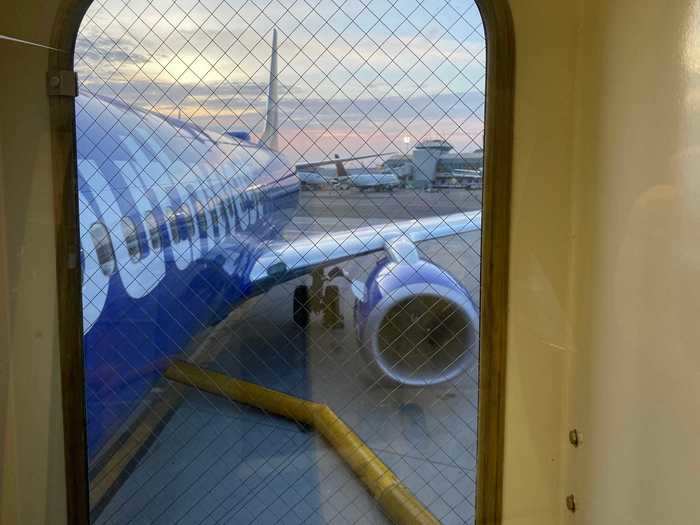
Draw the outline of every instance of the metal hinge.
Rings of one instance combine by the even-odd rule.
[[[55,96],[78,97],[78,82],[77,73],[73,71],[63,70],[47,73],[47,92],[49,96]]]

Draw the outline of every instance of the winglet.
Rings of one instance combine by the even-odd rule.
[[[279,94],[278,69],[277,42],[277,29],[274,27],[272,39],[272,50],[270,62],[270,75],[268,89],[268,95],[265,127],[261,139],[261,143],[274,151],[279,151],[279,142],[278,138],[279,118],[278,110]]]

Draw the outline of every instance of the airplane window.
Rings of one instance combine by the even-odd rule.
[[[200,234],[200,236],[206,236],[208,225],[205,208],[199,201],[195,201],[196,218]]]
[[[108,232],[105,226],[101,223],[97,222],[91,226],[90,233],[100,267],[104,275],[108,276],[114,273],[115,269],[115,260],[113,246]]]
[[[157,221],[153,213],[149,213],[146,217],[145,222],[148,233],[150,239],[152,250],[157,253],[161,251],[162,243],[160,229]]]
[[[188,239],[194,239],[195,229],[194,220],[188,204],[183,204],[178,212],[179,217],[184,221],[186,234]]]
[[[170,229],[171,240],[171,244],[179,243],[181,239],[180,237],[180,233],[177,221],[177,216],[171,208],[166,208],[166,216]]]
[[[214,237],[219,237],[219,220],[217,208],[214,202],[211,201],[209,206],[212,224]]]
[[[226,200],[228,210],[230,219],[231,220],[231,224],[235,224],[235,207],[234,200],[233,196],[229,196]]]
[[[255,210],[257,214],[261,214],[263,210],[263,204],[264,196],[262,193],[256,192],[254,195],[254,201],[253,205]]]
[[[236,229],[237,225],[237,218],[235,204],[235,196],[230,196],[226,202],[228,209],[230,220],[230,226],[232,233]]]
[[[138,234],[135,223],[132,219],[127,217],[123,218],[121,223],[126,247],[129,255],[132,261],[136,262],[142,257],[141,248],[139,243]]]
[[[224,229],[228,231],[228,217],[226,208],[222,199],[217,197],[216,199],[216,203],[217,203]]]

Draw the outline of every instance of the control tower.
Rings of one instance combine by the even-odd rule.
[[[446,140],[427,140],[416,145],[413,152],[414,176],[414,185],[417,187],[429,187],[432,183],[441,157],[452,150],[452,146]]]

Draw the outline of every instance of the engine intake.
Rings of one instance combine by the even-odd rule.
[[[478,350],[478,312],[469,294],[456,279],[445,270],[432,263],[416,257],[399,258],[389,250],[390,256],[380,261],[368,278],[361,296],[356,303],[355,312],[356,328],[362,347],[375,371],[395,383],[412,386],[436,385],[453,379],[467,370],[475,361]]]

